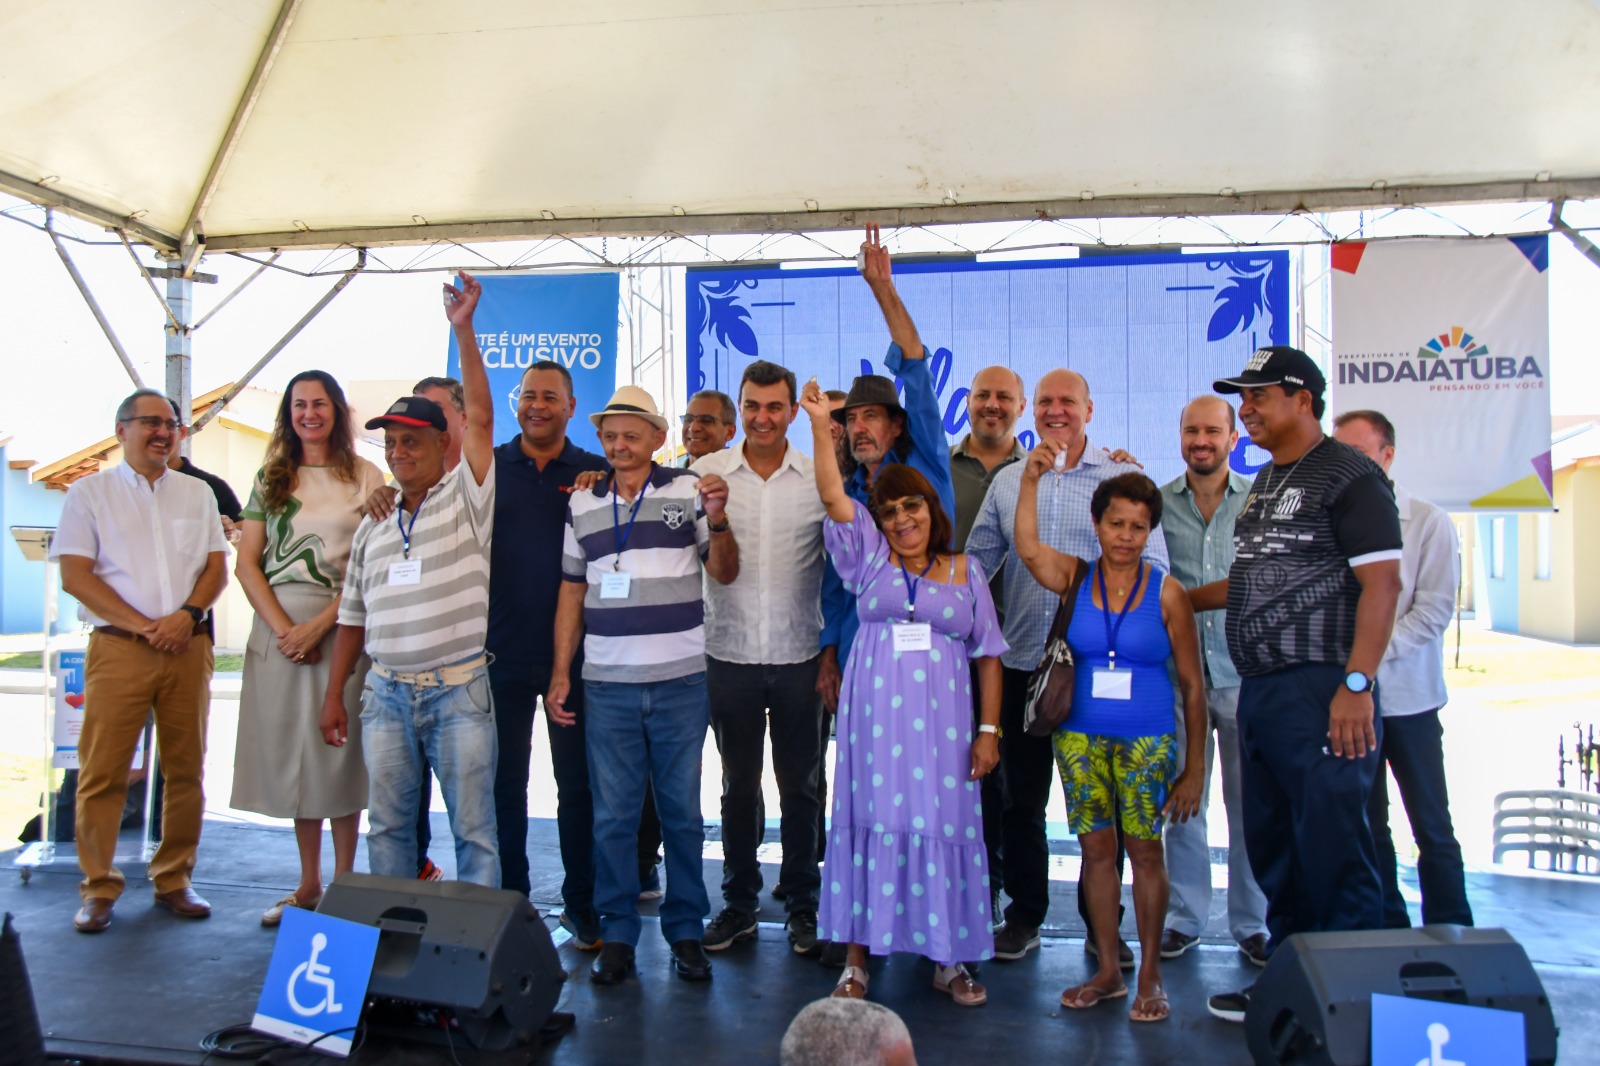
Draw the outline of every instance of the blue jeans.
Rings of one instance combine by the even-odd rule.
[[[710,722],[704,672],[668,681],[643,683],[585,681],[586,735],[590,782],[594,805],[595,863],[595,900],[605,941],[637,946],[641,928],[636,902],[640,888],[637,849],[640,814],[647,780],[651,782],[661,823],[667,870],[666,894],[660,909],[662,933],[668,942],[702,938],[709,905],[702,865],[704,830],[700,805],[702,751]]]
[[[1419,852],[1417,871],[1421,891],[1423,923],[1470,926],[1474,923],[1466,892],[1462,855],[1450,818],[1442,748],[1442,727],[1437,709],[1423,713],[1385,717],[1381,756],[1393,772]],[[1380,763],[1368,810],[1384,892],[1384,925],[1390,928],[1409,928],[1410,918],[1398,886],[1396,854],[1389,826],[1389,798],[1386,773]]]
[[[411,879],[416,877],[418,804],[429,767],[439,777],[456,845],[457,879],[499,888],[500,873],[493,794],[497,756],[496,731],[487,668],[481,666],[467,683],[427,689],[369,673],[361,711],[363,754],[369,777],[369,867],[374,874]]]

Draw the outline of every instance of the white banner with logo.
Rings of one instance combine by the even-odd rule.
[[[1333,364],[1330,380],[1332,413],[1366,409],[1384,413],[1396,428],[1396,458],[1391,474],[1413,494],[1452,511],[1542,509],[1551,507],[1551,425],[1549,391],[1548,237],[1338,243],[1332,248]]]

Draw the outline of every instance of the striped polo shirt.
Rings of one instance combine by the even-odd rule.
[[[614,496],[609,476],[589,492],[574,493],[569,502],[563,559],[563,580],[588,585],[584,603],[585,626],[583,679],[591,681],[649,683],[685,677],[705,670],[704,609],[700,566],[709,553],[709,529],[698,496],[698,477],[690,471],[652,465],[630,532],[628,522],[633,503]],[[628,597],[601,599],[601,575],[619,570],[630,574]]]
[[[400,508],[383,523],[364,518],[355,532],[338,617],[340,625],[365,627],[365,650],[375,662],[400,673],[424,671],[476,658],[484,653],[489,593],[489,548],[493,527],[495,489],[494,466],[492,462],[480,487],[465,460],[428,491],[414,513]],[[413,584],[390,584],[391,566],[407,559],[400,523],[404,521],[410,541],[409,560],[420,564],[420,582]]]

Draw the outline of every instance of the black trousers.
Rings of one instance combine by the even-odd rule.
[[[548,689],[551,668],[496,660],[489,668],[497,731],[498,755],[494,794],[503,887],[526,895],[531,890],[527,852],[528,791],[532,736],[537,700]],[[575,726],[561,726],[546,718],[557,792],[557,827],[564,872],[562,891],[563,905],[572,919],[585,933],[599,929],[594,904],[594,811],[589,779],[584,725],[583,684],[578,680],[572,687],[565,707],[579,717]],[[581,671],[581,660],[573,665],[575,678]]]
[[[1330,704],[1346,673],[1340,665],[1305,664],[1263,676],[1243,678],[1240,695],[1239,723],[1244,831],[1252,871],[1267,900],[1267,925],[1272,945],[1280,945],[1294,933],[1383,928],[1383,895],[1367,812],[1380,762],[1378,748],[1356,760],[1332,755],[1327,736]],[[1376,692],[1374,725],[1381,748],[1385,728]]]
[[[765,830],[761,783],[767,734],[770,728],[773,765],[780,797],[782,857],[779,879],[785,890],[785,907],[789,912],[816,911],[820,876],[815,845],[819,805],[817,794],[821,701],[815,690],[818,658],[801,663],[769,665],[731,663],[708,657],[706,672],[711,724],[723,765],[721,811],[724,854],[723,893],[727,906],[745,914],[756,914],[763,885],[757,853]]]

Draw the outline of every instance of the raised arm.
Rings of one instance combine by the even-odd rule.
[[[1065,594],[1076,572],[1077,563],[1074,557],[1063,554],[1043,543],[1038,535],[1037,506],[1038,483],[1043,472],[1053,468],[1056,456],[1064,447],[1048,439],[1042,439],[1029,455],[1022,470],[1013,535],[1015,548],[1020,559],[1040,585],[1056,594]]]
[[[462,456],[469,466],[477,484],[482,485],[492,467],[493,459],[494,406],[481,353],[474,332],[473,317],[482,292],[481,282],[463,270],[459,275],[461,288],[445,283],[445,310],[458,346],[464,396],[465,427]]]
[[[881,242],[880,226],[869,222],[864,229],[866,238],[861,247],[863,276],[880,307],[894,343],[900,346],[907,359],[923,359],[924,348],[914,324],[893,283],[890,255]]]
[[[799,402],[810,418],[813,434],[813,461],[818,491],[829,517],[840,523],[848,523],[854,519],[854,502],[846,493],[842,476],[835,453],[830,425],[831,415],[826,397],[814,377],[803,386]]]

